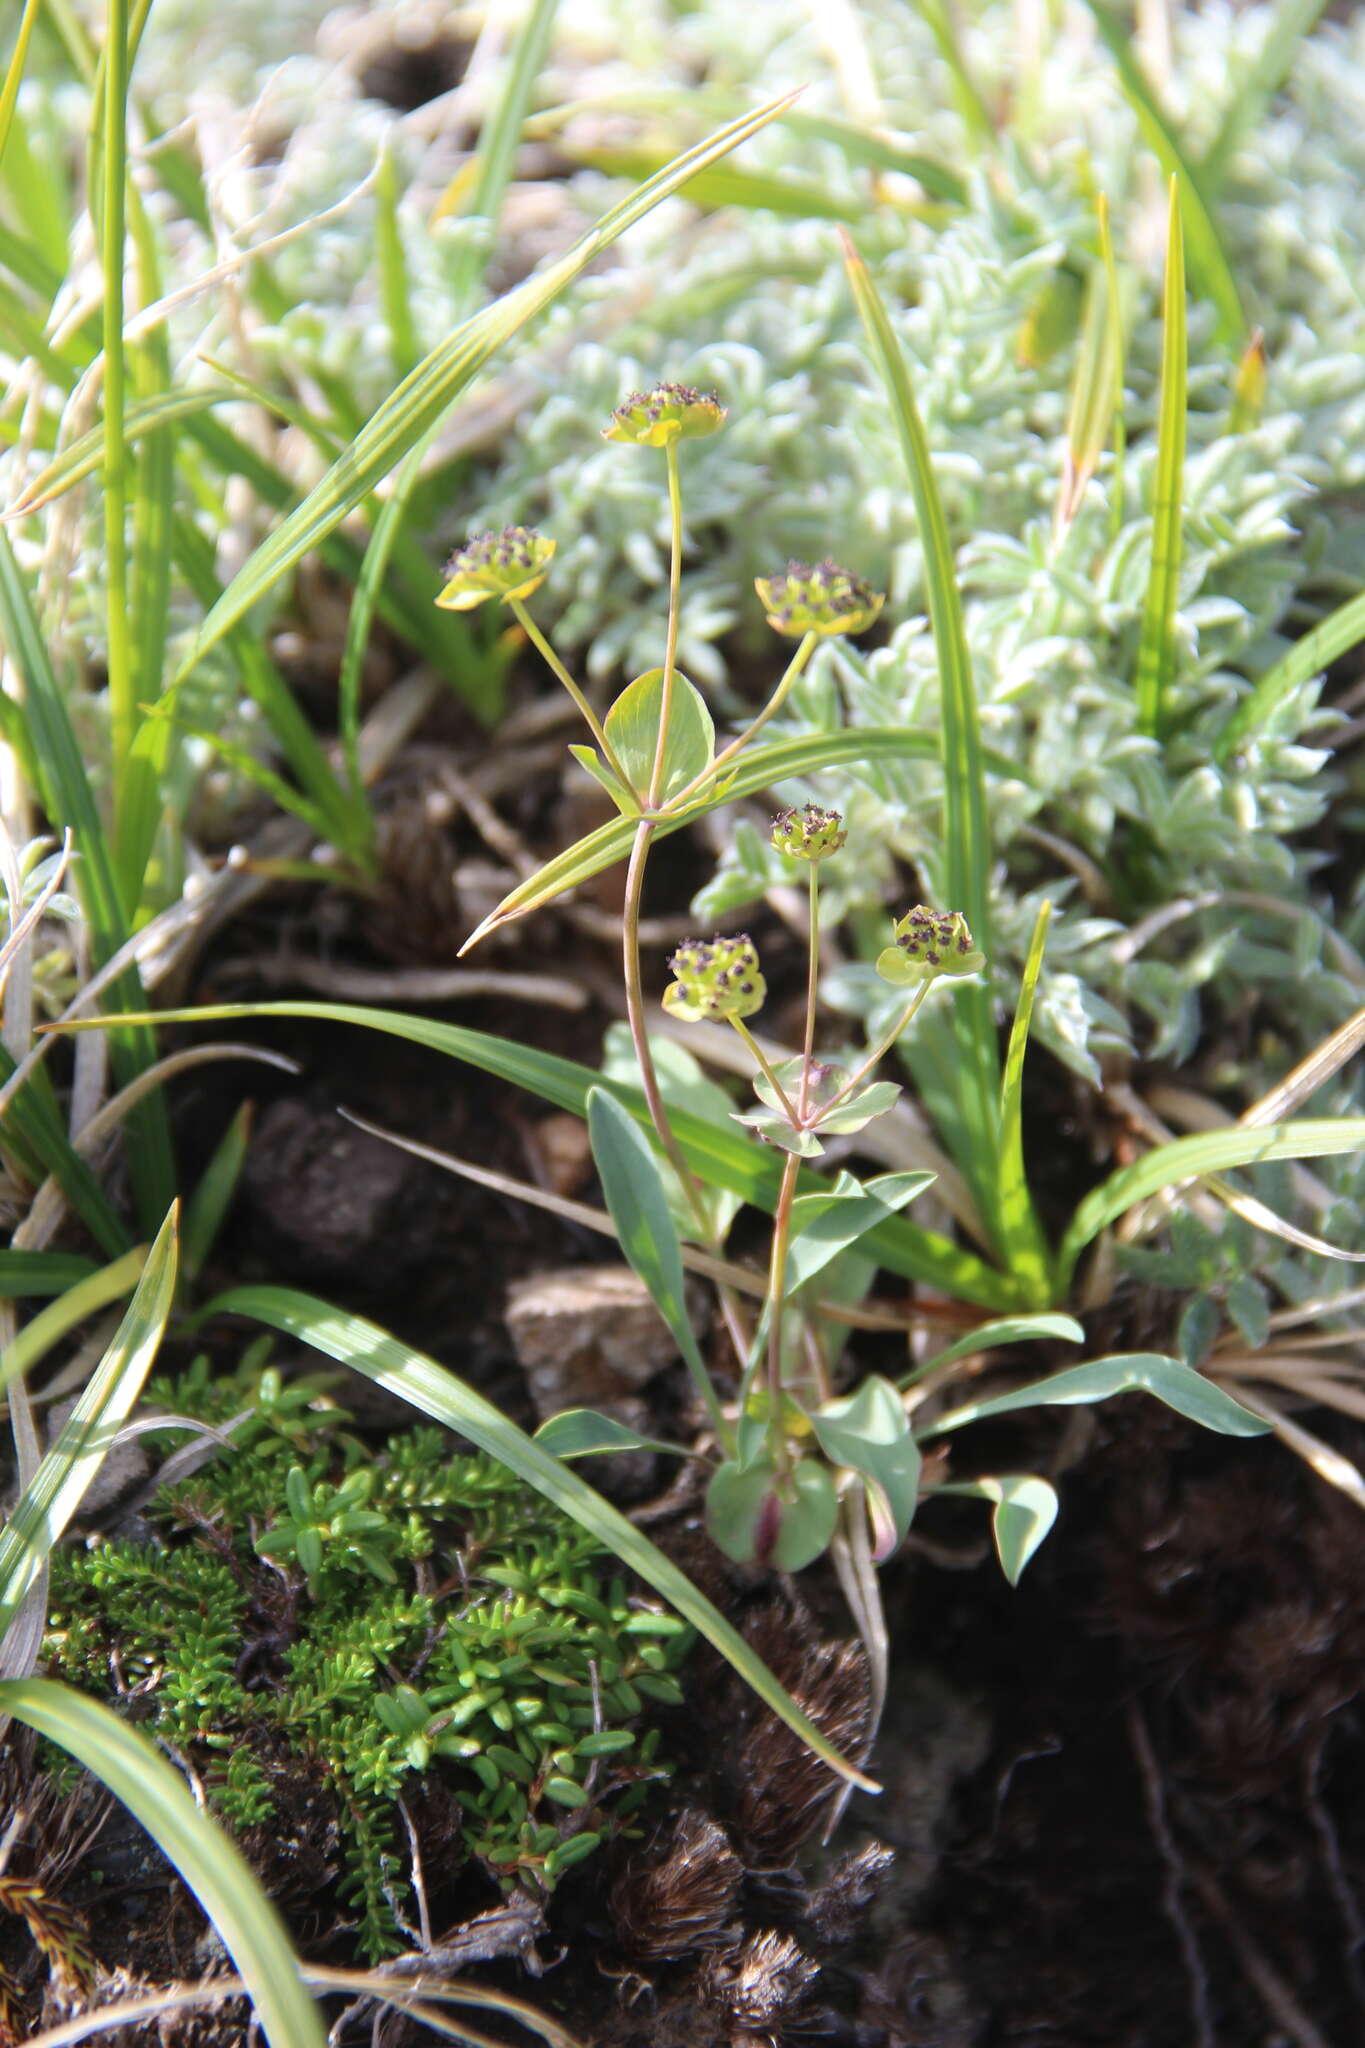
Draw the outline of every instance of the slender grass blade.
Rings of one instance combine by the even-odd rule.
[[[107,1787],[148,1833],[196,1896],[233,1959],[255,2006],[257,2020],[272,2048],[325,2048],[326,2033],[316,2005],[301,1983],[298,1964],[275,1909],[226,1831],[196,1804],[185,1783],[148,1740],[101,1703],[44,1679],[0,1682],[0,1709],[71,1753]]]
[[[1171,181],[1163,318],[1163,344],[1157,460],[1152,511],[1152,559],[1136,662],[1135,692],[1138,731],[1159,738],[1168,724],[1168,695],[1175,668],[1175,644],[1182,545],[1183,478],[1186,429],[1187,344],[1183,236],[1177,181]]]
[[[990,962],[991,924],[988,887],[991,861],[990,831],[975,686],[946,518],[903,353],[867,267],[846,237],[845,258],[854,299],[898,428],[915,505],[923,555],[928,606],[940,674],[941,752],[945,793],[944,830],[948,908],[965,913],[974,938]],[[988,966],[985,979],[956,991],[953,1016],[959,1045],[958,1097],[965,1140],[960,1157],[985,1215],[998,1230],[996,1174],[999,1067]]]

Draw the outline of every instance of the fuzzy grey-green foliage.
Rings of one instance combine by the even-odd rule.
[[[950,75],[923,20],[900,0],[855,0],[882,124],[907,146],[966,177],[966,208],[921,206],[914,186],[892,180],[878,204],[864,172],[833,143],[774,126],[745,148],[744,166],[796,179],[849,209],[910,363],[958,558],[985,738],[1021,769],[990,792],[998,866],[995,967],[1007,1001],[1041,891],[1059,901],[1036,1018],[1041,1038],[1091,1081],[1109,1048],[1180,1060],[1198,1043],[1203,992],[1215,980],[1225,1013],[1260,1001],[1292,1050],[1359,1001],[1365,906],[1356,898],[1338,932],[1312,834],[1335,788],[1318,683],[1303,686],[1227,773],[1212,765],[1210,746],[1239,696],[1300,628],[1359,585],[1363,531],[1347,500],[1365,471],[1365,87],[1365,23],[1326,24],[1299,50],[1290,83],[1234,158],[1216,215],[1248,314],[1265,328],[1271,368],[1263,417],[1229,433],[1235,358],[1194,293],[1175,739],[1162,748],[1134,733],[1131,675],[1148,570],[1159,330],[1161,180],[1086,9],[1066,6],[1032,61],[1008,0],[959,11],[964,58],[1001,131],[984,153],[955,110]],[[667,511],[661,464],[600,442],[596,429],[627,390],[668,377],[718,390],[732,413],[727,432],[686,452],[683,668],[732,711],[751,700],[771,658],[751,579],[830,549],[889,591],[887,644],[868,655],[822,650],[775,731],[842,720],[936,722],[936,678],[909,487],[884,395],[869,375],[831,224],[736,209],[700,216],[681,199],[660,209],[502,358],[465,417],[510,378],[521,396],[518,422],[489,448],[431,540],[433,557],[470,527],[531,521],[555,535],[559,553],[536,612],[599,679],[628,677],[657,662],[666,586]],[[361,92],[357,16],[331,18],[297,0],[284,17],[245,8],[210,66],[188,63],[194,10],[152,10],[137,79],[161,121],[196,115],[215,190],[246,241],[334,204],[361,181],[384,144],[409,183],[399,211],[416,331],[428,347],[463,313],[456,285],[476,222],[429,219],[459,149],[428,108],[406,118]],[[817,7],[583,0],[562,11],[540,101],[674,90],[660,133],[681,140],[680,110],[710,119],[706,95],[806,87],[802,112],[848,114],[848,94]],[[252,366],[303,397],[332,377],[365,414],[394,381],[373,259],[372,193],[271,259],[287,310],[244,313]],[[1081,273],[1094,255],[1096,191],[1110,199],[1118,257],[1136,280],[1124,412],[1129,451],[1120,473],[1107,455],[1068,534],[1052,533],[1074,343],[1033,364],[1019,350],[1028,315],[1059,270]],[[938,770],[918,764],[819,784],[850,816],[849,866],[837,907],[867,915],[904,892],[891,857],[919,871],[911,893],[942,894]],[[1272,13],[1215,6],[1176,15],[1174,63],[1161,95],[1193,152],[1207,148],[1253,65]],[[615,188],[586,169],[557,186],[522,186],[563,237]],[[743,841],[703,897],[707,912],[739,908],[766,879]],[[233,332],[192,303],[176,316],[177,346],[235,347]],[[365,26],[420,40],[434,19],[422,0],[397,0]],[[251,100],[255,166],[234,157],[233,111]],[[180,225],[177,262],[190,272],[211,260],[207,242]],[[74,608],[97,592],[98,548],[83,552]],[[569,148],[616,132],[591,115],[564,131]],[[505,268],[529,253],[509,227],[493,257]],[[1163,932],[1144,925],[1172,902],[1198,906]],[[488,81],[462,91],[459,121],[475,119]],[[856,969],[838,992],[862,1008]]]

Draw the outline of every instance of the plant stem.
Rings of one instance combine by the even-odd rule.
[[[931,981],[926,979],[917,990],[891,1029],[858,1068],[831,1102],[823,1106],[820,1116],[828,1115],[854,1090],[880,1061],[909,1025],[932,985]]]
[[[676,663],[676,654],[680,617],[680,588],[682,541],[682,515],[677,445],[670,442],[665,449],[666,456],[671,528],[669,607],[656,748],[647,797],[647,808],[652,811],[658,807],[662,794]]]
[[[772,696],[764,708],[739,737],[728,743],[711,764],[670,800],[670,809],[675,810],[695,796],[734,756],[742,750],[779,710],[791,688],[802,672],[818,642],[819,635],[811,631],[804,636]]]
[[[670,1123],[659,1086],[646,1028],[639,948],[639,925],[645,868],[654,825],[648,818],[639,820],[628,867],[623,915],[623,967],[629,1026],[650,1117],[661,1144],[679,1180],[699,1228],[703,1243],[714,1245],[714,1234],[699,1183],[687,1162]]]
[[[801,1119],[778,1079],[770,1063],[744,1021],[732,1015],[729,1019],[780,1101],[781,1106],[794,1130],[799,1129]]]
[[[529,639],[566,690],[591,730],[608,766],[628,790],[630,784],[600,721],[586,697],[527,610],[523,600],[514,597],[509,600],[509,607]]]
[[[774,1221],[767,1307],[769,1320],[768,1348],[769,1439],[779,1479],[785,1478],[790,1472],[790,1457],[783,1417],[782,1328],[786,1273],[792,1211],[800,1164],[797,1154],[787,1154]]]
[[[800,1114],[803,1122],[808,1113],[808,1100],[815,1028],[820,955],[819,944],[819,896],[818,863],[812,860],[809,864],[809,944],[807,1002],[799,1101]]]
[[[668,1118],[648,1041],[639,952],[639,928],[646,864],[655,824],[646,816],[637,826],[628,867],[623,912],[623,964],[629,1026],[651,1121],[696,1219],[703,1243],[715,1245],[715,1236],[699,1182],[688,1165]],[[666,447],[672,534],[668,622],[657,742],[646,808],[654,810],[663,776],[679,622],[682,527],[680,491],[676,444]]]

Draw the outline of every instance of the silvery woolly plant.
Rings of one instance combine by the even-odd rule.
[[[601,719],[525,607],[548,566],[554,542],[522,526],[473,537],[452,558],[442,604],[463,609],[498,597],[507,603],[582,711],[596,744],[571,749],[620,814],[520,884],[465,943],[536,909],[618,860],[628,862],[622,923],[624,983],[634,1070],[643,1096],[638,1123],[615,1076],[586,1099],[595,1161],[618,1237],[674,1334],[708,1417],[707,1529],[732,1559],[795,1571],[829,1549],[873,1660],[874,1696],[881,1699],[886,1645],[873,1567],[903,1541],[923,1487],[921,1438],[951,1430],[997,1408],[995,1401],[921,1416],[920,1404],[968,1351],[1041,1335],[1081,1342],[1081,1327],[1065,1314],[1007,1315],[893,1381],[871,1373],[843,1392],[839,1356],[851,1324],[888,1325],[861,1305],[878,1265],[877,1237],[934,1178],[924,1171],[802,1180],[803,1167],[896,1106],[901,1088],[875,1073],[940,984],[969,984],[987,965],[960,908],[916,904],[893,922],[873,965],[889,1009],[860,1058],[830,1059],[816,1049],[822,870],[845,849],[843,816],[810,800],[778,810],[768,837],[773,857],[806,878],[808,957],[801,1050],[774,1060],[749,1026],[768,994],[757,946],[746,932],[688,939],[674,951],[662,1008],[675,1022],[725,1024],[741,1039],[751,1062],[755,1105],[737,1110],[710,1089],[702,1111],[734,1141],[734,1123],[781,1161],[765,1277],[723,1258],[737,1204],[722,1180],[697,1171],[695,1087],[679,1096],[676,1052],[652,1043],[640,959],[641,908],[650,853],[658,838],[723,805],[833,765],[871,744],[861,731],[774,742],[765,732],[819,646],[863,633],[879,618],[884,597],[836,562],[796,563],[755,581],[765,618],[792,652],[766,703],[735,738],[719,746],[706,700],[677,666],[683,533],[680,446],[724,426],[720,402],[684,385],[663,384],[629,397],[612,415],[606,439],[664,456],[671,518],[670,600],[662,663],[631,681]],[[1101,1360],[1001,1399],[1009,1407],[1092,1400],[1139,1385],[1212,1428],[1251,1436],[1264,1425],[1177,1360],[1145,1355]],[[1050,1528],[1057,1505],[1050,1485],[1032,1475],[1008,1474],[946,1485],[992,1502],[1000,1561],[1014,1579]],[[939,1281],[990,1307],[1046,1311],[1056,1279],[1040,1265],[1031,1297],[1016,1274],[993,1274],[944,1239],[917,1233],[917,1256],[942,1259]],[[724,1399],[695,1338],[683,1300],[685,1261],[714,1279],[733,1357],[734,1398]],[[570,1410],[541,1429],[541,1444],[564,1458],[637,1446],[642,1440],[609,1418]],[[878,744],[904,751],[918,736],[889,729]]]

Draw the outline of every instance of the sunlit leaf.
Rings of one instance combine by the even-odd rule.
[[[1269,1426],[1208,1379],[1173,1357],[1149,1353],[1117,1354],[1068,1369],[1029,1386],[962,1405],[935,1419],[917,1433],[925,1439],[959,1429],[977,1421],[1029,1408],[1094,1404],[1128,1391],[1145,1391],[1193,1422],[1218,1433],[1242,1438],[1266,1434]]]

